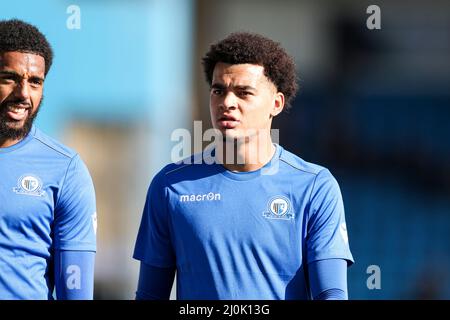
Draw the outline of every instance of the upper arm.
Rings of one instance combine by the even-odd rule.
[[[308,263],[318,260],[339,258],[348,260],[349,264],[353,263],[353,258],[349,248],[344,208],[341,192],[338,183],[328,170],[321,170],[316,177],[312,191],[307,223],[306,250],[307,248],[306,258]]]
[[[96,251],[96,227],[97,223],[95,193],[93,183],[87,168],[77,154],[71,161],[68,167],[55,205],[54,222],[53,230],[54,234],[54,248],[62,250],[79,250]]]
[[[94,265],[96,246],[96,227],[97,223],[95,193],[93,183],[87,168],[78,155],[71,159],[68,166],[55,204],[53,234],[54,262],[56,295],[58,299],[92,299],[93,291]]]
[[[167,207],[168,200],[166,194],[166,189],[164,179],[164,173],[160,172],[153,180],[148,191],[140,225],[138,233],[133,257],[138,260],[150,265],[164,268],[175,266],[175,256],[172,244],[170,221],[169,213]]]

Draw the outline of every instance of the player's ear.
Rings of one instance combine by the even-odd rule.
[[[283,93],[281,92],[277,92],[274,94],[273,107],[272,105],[271,116],[274,117],[276,116],[283,111],[285,104],[285,98]]]

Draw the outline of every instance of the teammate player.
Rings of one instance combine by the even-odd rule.
[[[87,169],[78,154],[42,133],[33,123],[42,102],[44,81],[52,63],[52,49],[44,36],[33,26],[19,20],[0,20],[0,299],[53,299],[54,287],[57,299],[93,299],[93,277],[96,246],[96,209],[93,184]]]
[[[282,111],[295,95],[297,87],[293,60],[278,43],[256,34],[236,33],[213,45],[203,59],[204,72],[210,87],[210,108],[212,124],[225,138],[217,141],[213,151],[204,152],[202,164],[169,164],[157,174],[150,185],[133,256],[141,262],[136,299],[165,299],[169,297],[175,271],[177,272],[177,298],[183,299],[347,299],[347,266],[354,262],[349,248],[342,197],[337,181],[326,168],[307,162],[272,142],[270,131],[272,119]],[[236,152],[236,156],[228,157],[230,150]]]

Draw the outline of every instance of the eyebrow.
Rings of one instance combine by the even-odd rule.
[[[22,76],[16,72],[12,71],[0,71],[0,75],[8,75],[13,76],[17,78],[22,78]],[[30,76],[30,79],[38,80],[43,82],[44,80],[45,79],[38,76]]]
[[[11,71],[0,71],[0,74],[3,75],[9,75],[17,77],[21,77],[18,73]]]
[[[211,85],[211,89],[226,89],[226,86],[222,85],[224,84],[215,83]]]
[[[232,87],[239,90],[252,91],[256,91],[256,88],[252,87],[253,86],[243,85],[239,85]],[[219,89],[223,90],[227,88],[225,85],[219,83],[215,83],[211,85],[211,89]]]

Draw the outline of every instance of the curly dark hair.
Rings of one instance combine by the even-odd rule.
[[[36,54],[42,56],[45,61],[45,75],[47,74],[51,66],[53,58],[53,52],[51,47],[44,35],[34,26],[18,19],[13,19],[9,20],[4,20],[0,21],[0,52],[10,52],[15,51]]]
[[[283,93],[285,97],[286,109],[290,107],[290,103],[294,97],[298,89],[294,59],[283,49],[279,43],[258,34],[245,32],[237,32],[231,34],[224,39],[216,43],[211,45],[209,50],[202,59],[203,67],[207,82],[211,85],[212,81],[213,73],[216,63],[221,62],[231,64],[243,64],[247,63],[260,65],[264,67],[264,74],[276,87],[278,91]]]

